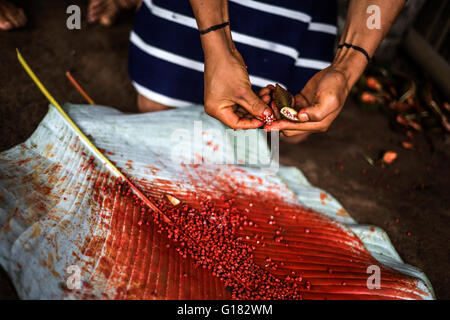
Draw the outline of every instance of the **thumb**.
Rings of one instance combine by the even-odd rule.
[[[336,94],[332,93],[325,93],[318,96],[318,102],[308,107],[304,108],[300,110],[298,116],[301,122],[305,122],[306,121],[319,122],[323,120],[330,114],[336,110],[340,104],[339,99]]]
[[[309,109],[311,105],[306,97],[303,93],[299,93],[294,97],[294,101],[296,108],[298,111],[298,117],[301,123],[302,122],[306,122],[310,120],[308,113]]]
[[[239,104],[244,108],[251,114],[259,119],[264,119],[273,115],[272,109],[266,104],[250,89],[244,94],[242,99],[240,99]]]

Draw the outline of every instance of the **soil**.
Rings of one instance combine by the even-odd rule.
[[[313,135],[300,145],[281,144],[281,164],[295,166],[303,171],[312,184],[324,189],[336,197],[359,223],[378,226],[386,231],[395,247],[405,262],[420,268],[428,275],[438,299],[450,299],[450,211],[448,207],[450,200],[450,136],[435,135],[431,136],[434,148],[418,134],[416,140],[416,150],[405,150],[400,146],[405,136],[391,129],[385,115],[359,108],[350,98],[340,115],[327,133]],[[88,25],[86,21],[87,0],[82,2],[83,21],[81,30],[70,31],[66,27],[66,9],[73,1],[50,0],[45,1],[15,1],[26,10],[29,21],[27,27],[10,32],[0,32],[0,152],[28,139],[47,112],[48,103],[28,77],[17,62],[15,48],[19,48],[24,56],[56,99],[61,102],[86,103],[65,78],[65,73],[68,69],[98,104],[112,106],[126,112],[137,112],[134,92],[127,71],[128,38],[132,23],[132,13],[123,14],[113,27],[106,28],[98,25]],[[6,273],[0,269],[0,299],[18,299],[17,295]],[[391,165],[383,168],[378,161],[372,166],[365,159],[365,155],[377,160],[386,149],[398,152],[398,159]]]

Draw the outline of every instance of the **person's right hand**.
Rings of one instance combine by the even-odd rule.
[[[215,55],[212,57],[205,56],[205,64],[204,81],[205,89],[204,93],[205,111],[207,114],[219,120],[233,129],[251,129],[261,127],[265,122],[264,120],[272,116],[273,112],[252,90],[250,81],[244,61],[237,50],[234,49],[221,55]],[[242,116],[236,109],[239,105],[254,117]]]

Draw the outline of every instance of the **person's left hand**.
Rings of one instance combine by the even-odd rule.
[[[282,131],[284,135],[289,136],[304,134],[308,134],[312,132],[325,132],[340,112],[346,99],[351,87],[345,73],[333,65],[315,74],[308,82],[302,91],[294,97],[294,108],[299,112],[298,116],[301,122],[294,122],[282,119],[266,125],[263,128],[268,131],[277,130]],[[268,86],[260,91],[260,96],[265,103],[272,94],[274,86]]]

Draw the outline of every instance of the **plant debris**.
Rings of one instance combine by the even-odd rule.
[[[166,194],[166,196],[169,201],[173,206],[178,206],[176,205],[180,204],[180,200],[169,194]]]
[[[393,151],[389,151],[385,152],[382,159],[384,163],[390,164],[394,162],[397,158],[398,156],[397,152]]]
[[[423,134],[430,145],[429,133],[435,133],[442,134],[450,132],[450,107],[448,102],[444,101],[433,87],[431,83],[426,81],[415,81],[408,75],[387,65],[377,64],[372,64],[367,70],[352,90],[352,92],[360,102],[362,107],[371,110],[380,110],[389,116],[392,127],[395,130],[403,133],[408,137],[406,141],[402,142],[402,146],[407,149],[414,149],[414,135],[412,131]]]

